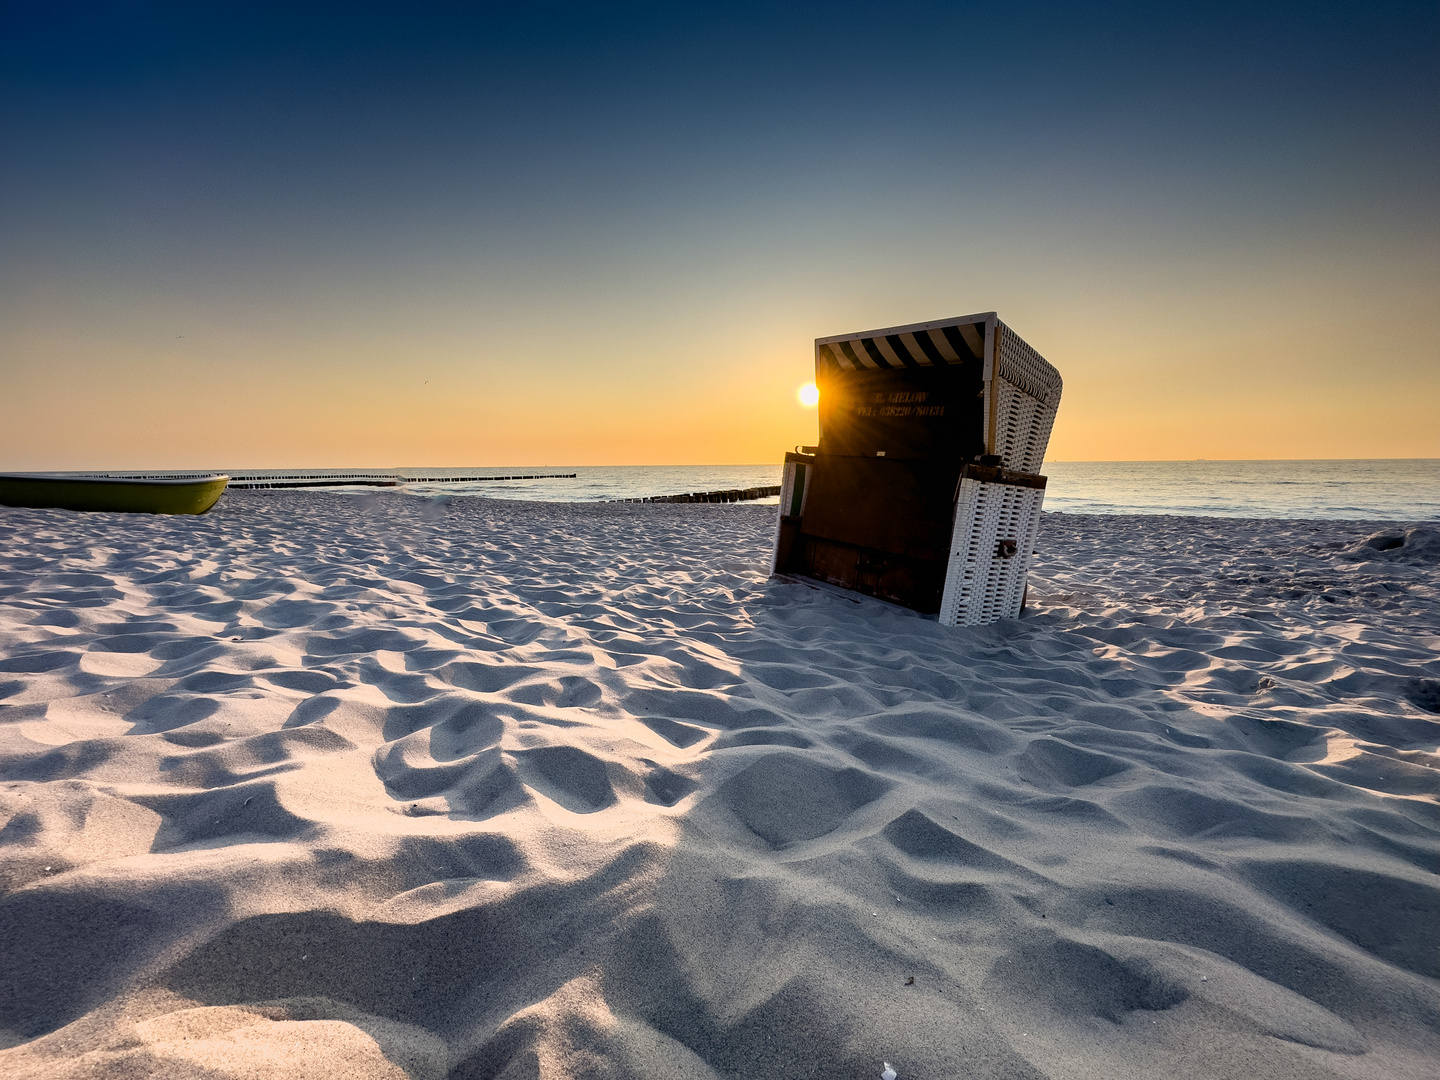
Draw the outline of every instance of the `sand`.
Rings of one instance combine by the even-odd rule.
[[[1433,1077],[1440,1073],[1440,535],[1358,523],[1046,515],[1025,618],[957,630],[865,598],[767,577],[773,507],[576,505],[259,492],[230,494],[203,519],[0,510],[0,1066],[5,1077],[877,1078],[888,1061],[900,1078]]]

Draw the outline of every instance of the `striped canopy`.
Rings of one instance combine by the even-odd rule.
[[[912,327],[900,327],[817,341],[817,360],[844,370],[874,370],[946,366],[983,362],[987,321],[992,316],[987,314],[939,324],[933,323]]]

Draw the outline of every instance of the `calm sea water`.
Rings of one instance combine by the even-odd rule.
[[[1045,509],[1081,513],[1194,515],[1199,516],[1415,521],[1440,519],[1440,459],[1380,460],[1119,462],[1047,462],[1044,468],[1049,478]]]
[[[1396,460],[1095,462],[1048,462],[1044,469],[1050,480],[1045,501],[1046,509],[1076,513],[1139,514],[1413,521],[1440,519],[1440,459]],[[586,467],[588,466],[467,467],[393,470],[414,479],[401,490],[424,497],[477,495],[511,499],[577,502],[632,498],[778,484],[779,465]],[[482,475],[576,472],[577,478],[426,485],[425,476]],[[289,473],[345,471],[333,470],[284,470]]]
[[[1431,520],[1440,518],[1440,459],[1411,460],[1303,461],[1049,462],[1044,469],[1049,478],[1045,506],[1050,510],[1079,513],[1144,514],[1321,519]],[[566,467],[534,471],[577,472],[576,480],[521,481],[442,486],[452,494],[473,493],[509,498],[585,501],[759,486],[779,483],[779,466]],[[444,470],[400,470],[410,476],[444,475]],[[410,489],[427,495],[443,487],[416,484]]]

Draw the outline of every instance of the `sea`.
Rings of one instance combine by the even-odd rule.
[[[1406,522],[1440,520],[1440,459],[1310,460],[1107,462],[1047,462],[1043,468],[1049,479],[1044,505],[1047,510],[1089,514],[1155,514],[1251,518],[1372,520]],[[451,496],[570,502],[618,500],[775,485],[781,477],[779,464],[700,466],[577,466],[555,465],[377,469],[273,470],[286,475],[332,475],[349,471],[397,473],[409,481],[398,490],[420,497]],[[462,483],[434,483],[434,478],[460,475],[493,477],[574,473],[573,478],[479,480]],[[364,491],[368,488],[330,488],[326,491]],[[270,470],[236,470],[253,476]],[[757,502],[775,504],[774,497]]]

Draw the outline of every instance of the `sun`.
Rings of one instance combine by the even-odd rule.
[[[807,383],[800,387],[798,391],[798,398],[801,404],[807,407],[814,407],[818,405],[820,394],[818,387],[813,383]]]

